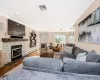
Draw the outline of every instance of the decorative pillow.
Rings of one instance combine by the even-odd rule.
[[[82,74],[87,74],[96,75],[100,75],[100,68],[99,70],[100,66],[100,63],[88,62],[79,61],[72,59],[68,58],[64,58],[64,60],[63,60],[65,64],[64,65],[64,72],[68,72]]]
[[[73,47],[67,46],[65,46],[64,49],[65,52],[72,53],[72,51]]]
[[[77,47],[74,53],[75,56],[77,56],[77,54],[82,53],[87,51],[81,49]]]
[[[77,48],[76,46],[73,46],[72,53],[74,56],[74,53]]]
[[[86,52],[82,52],[84,53],[79,53],[76,58],[76,60],[81,61],[86,61]]]
[[[100,55],[99,55],[94,51],[96,50],[93,50],[87,54],[86,59],[87,62],[99,62],[100,60]]]
[[[34,68],[39,69],[43,69],[55,71],[62,71],[63,66],[63,62],[59,59],[47,58],[36,58],[32,57],[28,57],[26,58],[25,58],[23,62],[23,66],[24,66],[31,69]]]

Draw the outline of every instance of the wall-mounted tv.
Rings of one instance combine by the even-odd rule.
[[[21,24],[16,22],[9,19],[8,20],[8,35],[21,37],[25,36],[25,26]]]

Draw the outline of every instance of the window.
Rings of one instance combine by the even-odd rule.
[[[56,35],[55,38],[55,42],[58,44],[62,44],[66,42],[66,36],[64,35]]]

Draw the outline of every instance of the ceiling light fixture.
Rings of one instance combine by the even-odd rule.
[[[39,7],[41,11],[47,10],[46,6],[44,5],[40,5]]]

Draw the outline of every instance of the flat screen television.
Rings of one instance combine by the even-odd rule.
[[[25,36],[25,26],[21,24],[16,22],[9,19],[8,20],[8,35],[14,36],[21,37]]]

